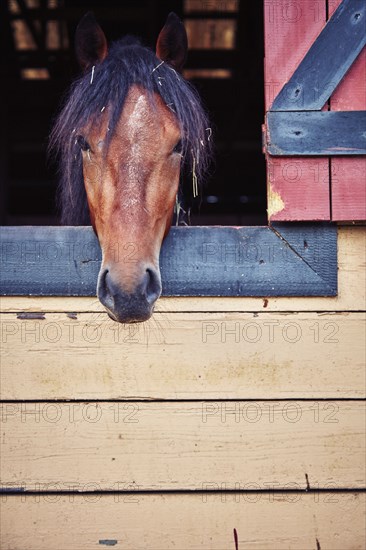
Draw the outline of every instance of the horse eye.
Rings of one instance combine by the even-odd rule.
[[[75,143],[77,143],[82,150],[85,151],[85,152],[90,150],[91,148],[89,144],[85,138],[81,135],[77,136]]]
[[[183,150],[183,143],[181,139],[180,139],[175,146],[173,150],[173,153],[182,154]]]

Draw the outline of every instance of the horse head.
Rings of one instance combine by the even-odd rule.
[[[90,219],[102,249],[102,262],[97,285],[97,295],[112,319],[121,322],[147,321],[162,290],[159,262],[161,245],[171,226],[182,166],[188,163],[191,167],[192,179],[197,178],[196,172],[202,172],[207,162],[210,144],[206,118],[196,93],[180,74],[187,54],[187,36],[183,25],[175,14],[170,14],[158,37],[155,54],[131,37],[118,42],[108,49],[106,37],[92,14],[87,14],[78,25],[75,41],[77,58],[83,70],[83,76],[75,85],[54,129],[53,140],[64,153],[64,172],[62,194],[66,221],[68,211],[77,209],[80,195],[86,194],[81,200],[87,201]],[[83,191],[76,191],[74,180],[78,169],[83,182]],[[71,138],[64,138],[67,132],[71,133]]]

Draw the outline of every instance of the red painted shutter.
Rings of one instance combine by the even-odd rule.
[[[366,157],[297,157],[275,157],[267,154],[268,218],[270,222],[278,221],[361,220],[366,219]],[[264,0],[265,46],[265,103],[267,112],[283,86],[290,78],[326,24],[327,12],[330,18],[342,0],[299,0],[295,1],[281,0]],[[366,54],[365,47],[322,110],[357,111],[366,109]]]
[[[331,159],[332,221],[362,220],[366,220],[366,156],[353,158],[340,157]],[[351,68],[331,97],[330,102],[331,110],[338,111],[366,110],[366,49],[365,47]],[[331,0],[329,4],[329,16],[331,16],[342,0]]]

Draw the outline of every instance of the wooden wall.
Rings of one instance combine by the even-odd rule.
[[[366,232],[364,227],[341,227],[338,240],[339,296],[334,298],[164,298],[159,301],[155,316],[146,324],[127,327],[111,322],[96,298],[62,298],[2,297],[1,302],[2,361],[1,366],[1,482],[4,493],[1,503],[1,548],[16,550],[78,550],[113,546],[126,549],[196,549],[235,550],[234,528],[238,536],[238,550],[271,549],[355,550],[365,547],[365,315],[365,258]]]

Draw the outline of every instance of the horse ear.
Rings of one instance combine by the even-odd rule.
[[[80,21],[77,27],[75,37],[75,49],[78,62],[84,72],[97,63],[103,61],[107,55],[107,41],[103,31],[96,20],[93,13],[87,12]]]
[[[166,22],[158,37],[156,48],[156,54],[159,59],[166,62],[180,73],[186,60],[188,47],[188,43],[186,31],[184,25],[175,13],[171,12],[168,17]]]

